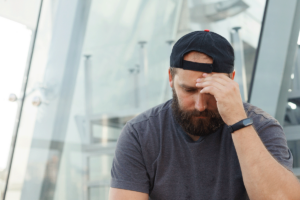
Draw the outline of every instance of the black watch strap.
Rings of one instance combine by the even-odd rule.
[[[253,120],[251,118],[247,118],[245,119],[244,119],[230,126],[228,126],[229,132],[232,133],[240,129],[248,126],[253,124]]]

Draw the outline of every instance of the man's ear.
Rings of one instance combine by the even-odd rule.
[[[173,81],[171,73],[170,68],[168,70],[169,80],[169,84],[172,89],[173,87]]]
[[[235,70],[234,72],[233,70],[231,79],[234,80],[235,76]]]

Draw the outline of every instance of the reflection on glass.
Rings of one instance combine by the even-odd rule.
[[[288,102],[286,108],[286,112],[284,126],[300,125],[300,45],[298,48],[297,56],[291,77],[291,83],[290,87],[288,91]]]
[[[286,107],[287,108],[286,111],[284,127],[285,126],[299,125],[300,123],[300,97],[298,98],[289,99],[289,100]]]
[[[292,167],[300,169],[300,114],[300,46],[298,46],[298,50],[294,68],[293,69],[291,76],[291,83],[290,87],[288,91],[288,101],[286,106],[286,110],[284,122],[284,127],[296,127],[291,129],[287,129],[287,130],[286,134],[288,139],[290,135],[293,135],[292,139],[289,140],[288,141],[288,145],[293,155],[294,161],[294,166]],[[300,177],[299,170],[299,172],[295,173]]]
[[[145,110],[167,100],[172,96],[168,81],[169,58],[172,46],[181,36],[192,31],[207,29],[220,34],[239,47],[236,51],[239,55],[239,62],[235,68],[241,72],[240,82],[247,95],[261,26],[265,0],[218,1],[176,0],[113,0],[109,1],[99,0],[91,2],[84,38],[83,46],[78,57],[79,61],[76,73],[76,82],[70,86],[72,68],[62,65],[60,69],[49,61],[63,62],[65,58],[52,53],[50,46],[61,46],[65,43],[55,44],[57,35],[53,33],[56,21],[52,21],[63,6],[69,7],[73,5],[55,4],[58,8],[52,9],[53,1],[45,1],[45,12],[41,19],[41,34],[37,41],[42,47],[40,52],[35,52],[30,79],[29,90],[33,88],[36,81],[45,87],[42,94],[47,98],[48,104],[43,103],[38,107],[33,108],[31,104],[26,104],[22,122],[29,114],[36,113],[27,124],[32,124],[30,129],[25,128],[20,131],[19,135],[26,135],[33,143],[23,145],[21,149],[27,149],[28,155],[24,156],[28,161],[24,161],[23,181],[19,190],[20,197],[14,199],[24,199],[28,193],[23,193],[26,189],[35,188],[37,192],[30,196],[30,200],[45,199],[69,199],[76,200],[107,199],[110,179],[110,170],[117,140],[122,128],[126,122]],[[70,111],[62,113],[63,107],[56,106],[58,99],[64,100],[70,97],[56,91],[55,88],[66,88],[74,90],[71,101],[66,101],[65,107],[70,105]],[[54,135],[48,134],[48,129],[52,130],[55,123],[66,128],[60,130]],[[237,34],[233,36],[236,27],[240,27]],[[49,20],[53,26],[45,26]],[[69,120],[62,120],[65,116]],[[63,72],[69,70],[67,74]]]
[[[288,145],[292,153],[294,161],[293,162],[293,168],[300,168],[300,155],[299,157],[300,153],[300,140],[291,140],[293,141],[288,141]]]

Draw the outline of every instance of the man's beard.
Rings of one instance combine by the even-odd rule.
[[[218,111],[213,111],[207,110],[207,109],[201,112],[195,109],[191,111],[185,111],[181,109],[179,103],[178,98],[176,92],[173,87],[172,92],[173,90],[173,96],[172,109],[175,119],[185,132],[191,135],[196,136],[206,136],[214,132],[224,125],[224,122],[220,115]],[[198,118],[196,117],[206,117],[204,118]]]

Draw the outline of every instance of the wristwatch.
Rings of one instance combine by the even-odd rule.
[[[251,118],[248,118],[244,119],[230,126],[228,126],[228,129],[230,133],[232,133],[238,130],[251,125],[253,124],[253,120]]]

